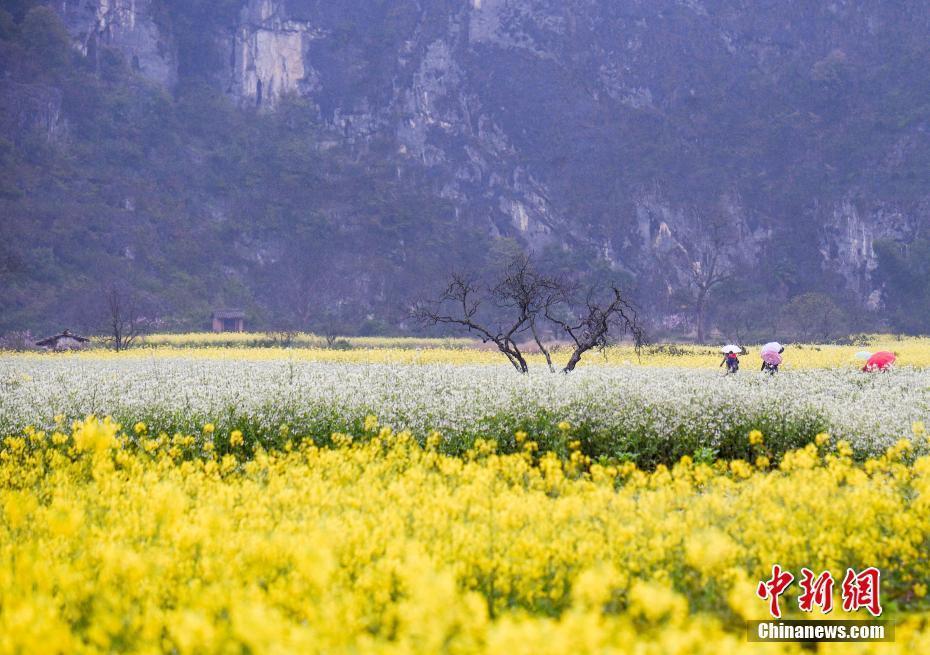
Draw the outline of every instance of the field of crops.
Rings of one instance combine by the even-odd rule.
[[[287,348],[281,348],[276,336],[262,333],[195,333],[181,334],[147,335],[132,352],[118,354],[120,359],[141,357],[155,359],[182,357],[242,361],[278,361],[282,360],[342,363],[498,365],[504,360],[494,347],[473,339],[427,339],[368,337],[338,338],[333,347],[326,346],[326,338],[311,334],[297,334]],[[839,368],[852,370],[861,365],[853,356],[860,350],[888,350],[897,353],[901,365],[919,368],[930,368],[930,342],[926,339],[867,334],[846,345],[790,344],[785,355],[784,370]],[[656,344],[647,346],[638,351],[630,345],[620,344],[587,355],[580,365],[611,366],[627,365],[669,368],[715,368],[722,357],[715,347],[674,344]],[[95,360],[118,355],[103,349],[105,344],[97,340],[93,348],[75,355]],[[758,347],[747,346],[747,353],[742,359],[745,370],[758,370],[761,364]],[[524,348],[531,366],[545,367],[545,359],[527,344]],[[554,362],[564,364],[570,354],[565,344],[554,347]]]
[[[407,348],[397,344],[350,350],[162,346],[115,355],[94,351],[68,355],[0,354],[0,653],[141,652],[215,653],[316,652],[401,653],[650,653],[803,652],[798,644],[748,644],[744,620],[768,616],[767,604],[754,593],[775,562],[797,574],[803,566],[842,578],[846,568],[881,568],[883,617],[897,621],[894,644],[819,644],[820,652],[930,652],[930,443],[924,425],[930,422],[930,343],[912,339],[897,349],[904,366],[884,375],[857,372],[849,347],[804,348],[826,366],[786,369],[771,378],[747,367],[736,377],[721,377],[714,352],[659,347],[639,360],[618,349],[567,376],[536,370],[522,377],[488,353],[466,348]],[[799,618],[796,584],[781,600],[788,618]]]
[[[0,358],[0,434],[17,434],[29,425],[48,430],[58,415],[70,421],[92,414],[113,417],[127,426],[142,421],[156,432],[196,434],[205,423],[213,424],[221,444],[234,429],[242,433],[246,442],[281,447],[291,435],[327,443],[332,432],[357,432],[369,414],[398,429],[408,429],[422,444],[433,430],[442,434],[441,452],[458,454],[470,448],[476,438],[495,439],[504,453],[516,450],[515,432],[526,431],[546,449],[564,454],[567,442],[578,439],[588,456],[629,459],[647,467],[705,453],[729,459],[747,456],[745,436],[752,429],[762,429],[775,453],[805,445],[817,432],[826,431],[849,442],[858,456],[875,455],[910,433],[915,421],[930,423],[930,371],[903,367],[891,375],[866,375],[854,369],[813,369],[782,373],[772,378],[750,370],[735,377],[721,377],[719,370],[620,366],[588,366],[570,375],[551,374],[539,368],[527,376],[516,375],[507,365],[447,365],[340,364],[286,359],[255,361],[190,357],[150,358],[132,356],[101,358],[61,357]],[[572,428],[558,429],[563,421]]]

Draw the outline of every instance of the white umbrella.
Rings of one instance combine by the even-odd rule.
[[[733,353],[737,353],[737,354],[742,352],[742,348],[739,346],[734,344],[730,344],[725,346],[720,351],[725,354]]]
[[[761,351],[762,354],[769,352],[780,353],[784,347],[780,343],[776,342],[769,342],[762,346]]]
[[[872,353],[868,351],[859,351],[853,356],[857,359],[865,361],[869,359],[872,355]]]

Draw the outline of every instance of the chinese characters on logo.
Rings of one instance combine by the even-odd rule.
[[[874,567],[869,567],[857,574],[853,569],[849,568],[841,584],[842,604],[843,611],[852,612],[864,608],[877,618],[882,612],[880,601],[880,571]],[[799,583],[802,591],[798,597],[799,610],[812,613],[814,606],[818,606],[825,615],[833,610],[833,593],[834,581],[830,571],[824,571],[818,577],[810,569],[802,568]],[[772,566],[772,575],[769,580],[760,582],[756,592],[759,598],[769,601],[769,609],[772,616],[777,619],[781,617],[780,597],[788,588],[795,579],[793,574],[784,570],[777,564]]]
[[[843,599],[843,611],[851,612],[864,607],[874,616],[879,616],[882,612],[879,595],[880,577],[880,571],[874,567],[869,567],[857,575],[853,569],[848,569],[841,586]]]

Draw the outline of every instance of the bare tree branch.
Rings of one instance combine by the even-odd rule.
[[[586,314],[582,315],[577,323],[572,324],[548,313],[547,318],[558,325],[575,342],[575,347],[563,371],[567,373],[573,371],[585,352],[594,349],[603,349],[611,343],[611,332],[616,329],[623,334],[630,334],[633,338],[637,353],[645,341],[645,333],[639,322],[635,308],[624,298],[619,288],[613,285],[606,303],[597,301],[595,291],[590,289],[585,302]]]
[[[426,301],[420,302],[414,307],[413,315],[422,325],[433,326],[443,324],[459,325],[471,332],[476,332],[484,343],[493,342],[519,373],[527,373],[528,367],[525,358],[512,338],[519,329],[525,326],[525,319],[519,317],[505,329],[495,329],[477,322],[476,318],[482,303],[479,288],[474,281],[460,274],[454,273],[448,286],[437,301],[432,302]]]
[[[538,273],[527,256],[521,254],[511,262],[501,279],[491,286],[481,287],[473,279],[454,273],[449,285],[437,301],[421,301],[414,306],[413,315],[423,326],[456,325],[478,334],[482,341],[494,343],[518,372],[525,373],[529,370],[526,360],[517,343],[517,336],[528,331],[545,358],[550,371],[554,371],[550,349],[546,347],[541,334],[541,321],[550,321],[572,340],[575,346],[564,372],[572,371],[586,351],[607,346],[613,333],[632,334],[638,349],[644,341],[644,334],[633,307],[626,301],[617,287],[611,287],[611,293],[605,301],[599,301],[594,289],[589,290],[580,315],[570,315],[578,285]],[[495,328],[482,310],[484,300],[489,300],[493,310],[507,315]]]
[[[131,293],[121,289],[115,284],[110,284],[104,289],[103,293],[108,315],[107,320],[109,335],[108,340],[117,352],[132,346],[142,332],[143,322],[139,314],[134,297]]]
[[[536,325],[536,318],[535,316],[530,319],[530,328],[535,342],[546,360],[550,372],[555,372],[550,353],[540,338]]]

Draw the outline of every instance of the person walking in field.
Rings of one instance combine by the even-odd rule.
[[[736,374],[739,369],[739,355],[742,351],[741,347],[732,344],[725,346],[722,350],[724,357],[720,365],[721,366],[726,365],[726,371],[725,375]]]
[[[761,371],[773,375],[777,372],[779,367],[782,362],[782,354],[786,348],[777,342],[771,342],[764,345],[761,350],[761,354],[762,364]]]

